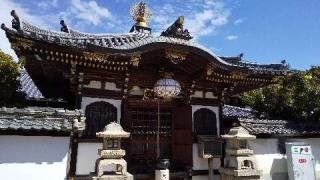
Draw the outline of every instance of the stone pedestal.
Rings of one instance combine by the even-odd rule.
[[[95,174],[90,179],[97,180],[133,180],[133,176],[127,172],[127,162],[122,158],[126,155],[125,150],[121,150],[121,138],[128,138],[130,135],[130,133],[124,131],[120,125],[114,122],[112,122],[106,126],[102,132],[97,132],[97,137],[103,138],[103,149],[98,149],[98,155],[101,157],[96,161]],[[116,169],[114,170],[109,170],[105,175],[104,168],[110,165],[115,165]]]
[[[219,171],[221,176],[221,180],[255,180],[260,179],[260,175],[262,174],[262,170],[257,169],[255,160],[253,156],[253,150],[249,149],[247,144],[247,140],[251,139],[255,139],[255,136],[249,134],[248,131],[241,127],[237,127],[230,129],[228,134],[222,136],[222,138],[226,139],[226,156],[224,159],[224,167],[220,168]]]

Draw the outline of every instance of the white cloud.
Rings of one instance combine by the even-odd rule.
[[[35,5],[38,9],[34,10],[29,9],[13,0],[0,0],[0,21],[5,23],[7,26],[11,26],[12,17],[10,15],[10,10],[15,9],[20,16],[29,22],[43,28],[50,28],[50,29],[59,27],[59,20],[62,19],[66,20],[69,26],[81,31],[86,31],[88,32],[97,30],[98,31],[112,32],[117,31],[128,31],[130,27],[134,22],[127,16],[122,16],[115,10],[111,13],[109,8],[100,4],[98,0],[72,0],[63,3],[64,8],[59,8],[63,1],[59,0],[43,0],[36,2],[39,6]],[[153,28],[153,34],[158,35],[168,27],[181,15],[185,15],[185,28],[189,30],[194,39],[197,40],[202,37],[211,36],[215,34],[217,29],[228,23],[231,12],[225,5],[222,0],[186,0],[187,2],[183,5],[181,5],[177,2],[167,1],[166,3],[148,4],[153,11],[153,18],[149,26]],[[10,47],[9,43],[5,36],[4,31],[0,31],[0,48],[7,53],[16,56]],[[52,8],[58,8],[62,10],[61,12],[51,11]]]
[[[236,19],[234,22],[234,24],[238,25],[236,24],[242,24],[244,20],[244,19],[239,18],[241,19]]]
[[[76,28],[79,28],[84,31],[88,27],[85,25],[92,25],[97,26],[103,24],[102,21],[106,20],[108,22],[104,24],[109,28],[113,26],[117,23],[120,23],[121,21],[112,15],[107,7],[100,6],[95,0],[88,1],[80,0],[71,0],[68,6],[66,6],[62,12],[56,13],[51,12],[45,9],[49,9],[53,7],[58,7],[59,0],[52,0],[38,1],[37,3],[39,8],[46,11],[45,15],[41,10],[37,11],[29,9],[25,6],[12,0],[0,0],[0,23],[5,23],[7,27],[11,27],[12,16],[10,15],[10,11],[14,9],[18,13],[19,17],[24,19],[30,23],[38,26],[45,29],[56,27],[60,25],[56,22],[59,22],[60,17],[69,21],[71,25],[76,25]],[[3,30],[0,30],[0,49],[6,53],[12,55],[16,60],[18,59],[14,51],[11,49],[10,44]]]
[[[1,20],[0,18],[1,23],[5,23],[6,27],[11,27],[12,16],[10,15],[10,11],[12,10],[16,10],[16,11],[20,17],[28,20],[28,22],[33,23],[39,26],[44,27],[48,27],[48,24],[41,17],[32,15],[28,9],[15,2],[11,0],[1,0],[0,5],[0,14]],[[14,57],[15,61],[16,60],[18,59],[14,51],[11,49],[10,44],[3,30],[0,30],[0,49],[6,53],[9,54]]]
[[[234,35],[230,35],[225,38],[228,40],[234,40],[238,39],[238,36]]]
[[[153,28],[155,32],[160,32],[164,30],[176,20],[178,16],[183,15],[185,16],[185,28],[188,29],[191,34],[194,38],[196,40],[204,36],[213,35],[216,31],[216,29],[228,23],[228,19],[231,14],[230,10],[225,7],[224,3],[220,0],[189,0],[185,7],[174,5],[167,3],[162,6],[153,7],[154,12],[153,23]]]
[[[96,1],[93,0],[89,1],[75,0],[71,0],[70,7],[70,11],[68,11],[64,12],[66,16],[70,16],[75,18],[85,23],[89,23],[96,26],[100,24],[103,18],[104,19],[105,18],[109,20],[114,20],[112,15],[107,7],[103,7],[99,5]]]
[[[57,7],[58,5],[58,0],[48,0],[44,1],[39,1],[34,4],[41,8],[45,10],[46,10],[52,7]]]

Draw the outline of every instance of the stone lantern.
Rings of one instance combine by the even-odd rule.
[[[248,144],[248,140],[257,138],[254,136],[249,134],[249,132],[242,127],[235,127],[231,128],[228,134],[222,136],[226,141],[226,155],[224,159],[224,167],[220,168],[219,171],[221,175],[221,180],[253,180],[260,179],[260,175],[262,174],[262,170],[257,169],[255,160],[253,156],[253,150],[249,149]]]
[[[98,155],[101,157],[96,161],[95,174],[91,179],[98,180],[133,180],[133,176],[127,172],[127,162],[123,158],[125,155],[125,150],[121,150],[121,138],[128,138],[131,134],[125,131],[124,131],[120,124],[113,122],[106,126],[102,132],[96,133],[96,137],[103,138],[103,148],[98,150]],[[112,171],[108,171],[108,173],[104,175],[104,168],[109,165],[114,165],[116,168]]]

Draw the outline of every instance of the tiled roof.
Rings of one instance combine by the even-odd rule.
[[[252,109],[237,107],[235,106],[225,105],[222,107],[223,115],[224,117],[228,117],[245,118],[251,118],[255,117],[254,113]]]
[[[7,28],[3,23],[0,27],[6,31],[14,33],[18,33],[26,37],[32,38],[32,39],[44,41],[61,45],[80,47],[86,47],[87,43],[92,43],[103,47],[107,47],[111,48],[123,45],[128,43],[135,42],[148,37],[151,35],[149,32],[142,32],[136,31],[128,33],[120,34],[94,34],[79,32],[75,30],[71,29],[67,27],[67,30],[59,32],[60,31],[46,30],[41,28],[34,25],[30,24],[19,17],[15,11],[12,11],[11,14],[14,17],[12,27],[15,29]],[[17,31],[13,30],[16,29]]]
[[[44,98],[44,97],[37,87],[34,83],[33,81],[25,69],[21,69],[20,71],[20,75],[18,79],[19,79],[21,86],[21,91],[25,92],[26,94],[26,98],[29,99],[39,99]]]
[[[224,105],[222,109],[223,111],[223,116],[226,121],[228,117],[234,119],[243,127],[248,130],[250,134],[257,135],[269,135],[290,136],[314,135],[320,135],[320,123],[307,123],[284,120],[276,120],[268,119],[260,117],[257,117],[252,109],[242,108],[228,105]]]
[[[290,121],[282,120],[257,119],[239,119],[241,126],[248,130],[250,134],[259,135],[274,135],[289,136],[314,135],[320,135],[320,123],[303,123]]]
[[[73,124],[76,119],[80,121],[83,116],[80,111],[74,110],[76,111],[70,111],[61,109],[53,108],[49,108],[31,107],[23,109],[10,108],[6,108],[2,107],[4,108],[0,108],[0,130],[13,130],[36,131],[48,131],[67,132],[71,132],[73,128]]]
[[[153,37],[149,31],[133,31],[129,33],[121,34],[93,34],[78,32],[68,27],[62,22],[62,31],[60,32],[42,29],[36,26],[30,24],[24,21],[13,11],[11,14],[14,18],[12,24],[12,28],[8,28],[2,23],[1,28],[5,30],[8,37],[11,35],[15,35],[60,46],[66,46],[80,48],[96,47],[102,49],[102,52],[106,52],[111,49],[114,52],[121,53],[129,51],[136,51],[137,48],[141,48],[148,45],[162,44],[177,45],[194,48],[210,58],[216,60],[211,62],[218,66],[237,69],[247,71],[255,74],[286,75],[288,70],[287,66],[283,64],[258,64],[240,60],[241,61],[237,61],[232,57],[218,57],[209,49],[195,42],[186,40],[181,38],[163,36],[157,37]]]
[[[219,56],[220,58],[229,63],[242,67],[246,67],[254,72],[261,74],[266,74],[269,72],[272,74],[277,74],[277,70],[279,71],[288,69],[288,66],[286,65],[284,60],[281,61],[284,63],[280,63],[264,64],[256,63],[245,60],[242,58],[243,54],[242,54],[238,56],[228,56],[230,57],[224,56]]]

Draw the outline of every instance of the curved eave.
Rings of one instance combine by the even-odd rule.
[[[192,52],[205,58],[208,59],[208,63],[211,63],[220,68],[224,70],[231,71],[239,71],[248,72],[256,74],[265,74],[276,75],[281,76],[286,75],[288,70],[283,66],[281,69],[265,68],[263,64],[260,68],[260,65],[252,63],[248,63],[247,62],[248,66],[240,65],[229,63],[221,58],[215,54],[209,49],[199,44],[194,42],[176,38],[170,37],[161,36],[157,37],[151,37],[137,41],[138,42],[129,43],[125,45],[112,48],[103,47],[93,44],[89,43],[87,46],[90,50],[103,53],[125,54],[132,53],[143,52],[147,52],[152,50],[164,48],[165,49],[171,49]]]
[[[22,30],[18,31],[14,29],[9,28],[2,24],[1,28],[5,30],[7,34],[8,38],[12,35],[27,38],[31,40],[48,43],[57,46],[86,50],[103,53],[113,54],[117,55],[118,54],[122,55],[149,52],[153,50],[162,49],[171,49],[185,51],[194,53],[208,60],[208,64],[212,64],[217,67],[223,70],[228,71],[239,71],[249,73],[264,75],[281,76],[286,75],[288,70],[284,67],[279,69],[267,68],[264,66],[260,66],[256,64],[254,67],[247,63],[249,66],[230,63],[224,60],[218,56],[214,54],[211,50],[195,42],[185,40],[177,38],[163,36],[155,37],[144,37],[136,40],[132,42],[126,42],[116,46],[110,47],[101,46],[101,43],[94,41],[77,41],[77,39],[67,38],[64,39],[60,37],[50,36],[50,38],[42,38],[44,34],[40,35]],[[62,34],[68,34],[67,32]]]
[[[209,62],[222,69],[227,70],[231,70],[235,69],[242,70],[247,70],[247,67],[241,67],[228,63],[217,56],[210,50],[199,44],[194,42],[176,38],[170,37],[161,36],[157,37],[151,37],[147,38],[134,42],[112,48],[102,47],[92,43],[86,44],[89,50],[98,52],[102,53],[117,54],[129,54],[149,52],[154,50],[161,49],[171,49],[191,52],[201,56],[209,60]]]

